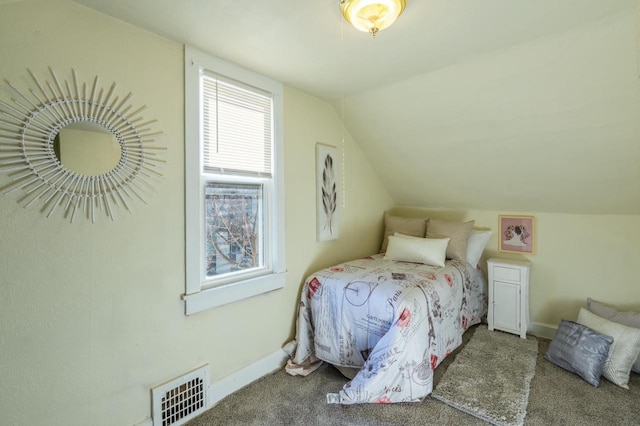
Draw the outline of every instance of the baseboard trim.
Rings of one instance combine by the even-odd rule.
[[[257,380],[283,367],[289,357],[284,350],[280,349],[279,350],[232,374],[214,383],[209,386],[209,407],[212,407],[224,398]]]
[[[549,339],[553,339],[555,336],[557,330],[557,326],[553,326],[549,324],[533,322],[528,326],[528,332],[533,335]]]

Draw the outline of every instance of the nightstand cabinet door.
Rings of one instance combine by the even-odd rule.
[[[493,327],[501,330],[508,331],[516,334],[520,334],[520,284],[511,283],[494,280],[492,283],[493,289],[493,304],[489,308],[493,310]]]
[[[492,258],[488,260],[489,290],[488,325],[489,330],[500,330],[520,335],[521,338],[525,338],[529,322],[529,310],[528,295],[530,262]]]

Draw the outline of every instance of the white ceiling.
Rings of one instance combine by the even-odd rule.
[[[380,33],[376,40],[342,22],[337,0],[75,0],[75,2],[171,39],[191,45],[199,49],[271,77],[295,88],[327,100],[335,100],[343,93],[360,92],[448,66],[481,54],[519,44],[595,21],[633,5],[633,1],[601,0],[410,0],[404,13],[392,27]],[[341,49],[345,60],[341,62]]]
[[[396,203],[404,205],[506,211],[606,214],[640,214],[640,112],[638,0],[411,0],[399,20],[373,40],[342,21],[337,0],[74,0],[77,3],[258,72],[328,101],[339,111],[343,95],[345,124]]]

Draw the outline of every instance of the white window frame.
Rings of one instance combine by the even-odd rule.
[[[286,280],[285,255],[284,186],[283,87],[280,83],[185,45],[185,199],[186,265],[185,314],[189,315],[284,287]],[[273,172],[272,185],[266,188],[264,201],[266,245],[264,249],[265,261],[270,267],[258,273],[237,274],[225,280],[207,280],[205,272],[204,187],[206,180],[203,172],[201,107],[200,90],[200,77],[203,69],[273,94],[274,145],[273,150]],[[230,181],[228,176],[218,174],[214,177],[218,181]],[[233,181],[241,182],[241,177]]]

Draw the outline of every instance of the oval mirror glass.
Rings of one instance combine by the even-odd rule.
[[[106,128],[96,123],[85,121],[80,121],[68,125],[61,129],[54,140],[54,153],[63,166],[76,173],[88,176],[96,176],[107,173],[117,166],[121,158],[121,147],[116,137]]]

